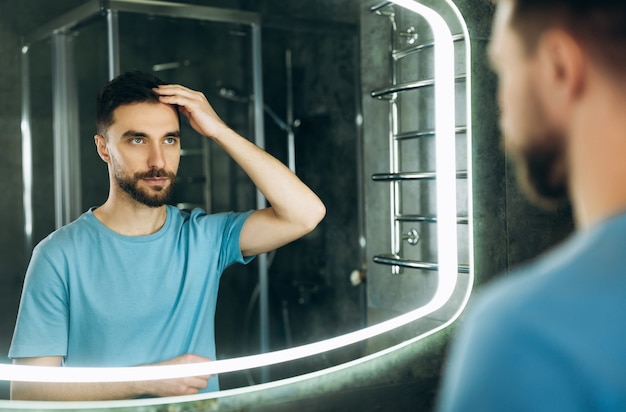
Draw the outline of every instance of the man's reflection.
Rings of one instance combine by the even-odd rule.
[[[76,220],[51,234],[35,248],[27,273],[14,335],[9,354],[15,364],[61,366],[126,366],[199,362],[215,359],[214,318],[219,280],[224,269],[235,262],[246,263],[255,255],[275,249],[312,231],[325,214],[325,207],[317,196],[280,162],[235,132],[221,121],[203,94],[178,85],[166,84],[153,76],[135,71],[121,75],[106,84],[97,97],[95,144],[100,157],[108,166],[110,185],[108,199],[103,205],[90,209]],[[167,204],[172,192],[180,158],[180,112],[199,134],[211,138],[237,162],[272,205],[262,210],[210,215],[199,209],[187,213]],[[219,389],[217,377],[199,376],[171,380],[112,383],[38,383],[12,382],[11,399],[86,400],[182,395]]]

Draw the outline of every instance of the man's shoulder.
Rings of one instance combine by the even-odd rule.
[[[85,238],[90,237],[93,232],[99,230],[93,221],[94,217],[89,210],[71,222],[57,229],[40,241],[36,248],[36,249],[40,251],[44,250],[50,252],[56,250],[62,250],[67,244],[72,244],[88,246],[85,242]]]
[[[522,323],[543,324],[535,318],[540,318],[546,320],[564,316],[563,308],[573,311],[580,306],[580,301],[590,299],[590,295],[601,292],[609,286],[598,285],[598,273],[602,272],[605,278],[618,276],[616,271],[622,272],[614,263],[616,256],[606,256],[608,247],[613,242],[605,231],[596,231],[576,233],[560,245],[529,262],[521,265],[509,273],[502,275],[477,291],[473,306],[474,318],[480,318],[479,323],[487,320],[503,328],[519,328]]]

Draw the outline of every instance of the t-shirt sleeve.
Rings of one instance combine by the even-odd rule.
[[[9,358],[16,358],[50,356],[66,356],[67,350],[68,328],[68,312],[67,289],[62,276],[42,250],[39,245],[34,251],[26,274],[14,333],[9,353]]]
[[[248,264],[255,256],[244,257],[242,254],[240,244],[240,237],[243,226],[248,217],[254,212],[252,210],[244,213],[229,213],[225,215],[226,220],[223,232],[221,254],[221,261],[225,263],[224,269],[234,263]]]
[[[213,248],[212,252],[218,254],[218,273],[220,273],[229,266],[235,263],[247,264],[255,257],[243,257],[240,245],[240,237],[243,226],[248,217],[255,211],[251,210],[243,213],[230,212],[226,213],[208,214],[200,209],[196,209],[191,213],[192,227],[194,231],[200,231],[193,236],[196,239],[205,239],[196,244],[202,245],[199,248]]]

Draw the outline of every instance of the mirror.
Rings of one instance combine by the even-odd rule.
[[[219,377],[224,389],[285,378],[347,362],[415,336],[427,335],[451,323],[465,304],[472,284],[471,173],[471,138],[469,102],[469,33],[452,3],[426,2],[448,30],[451,58],[439,61],[432,46],[438,32],[426,16],[386,3],[367,4],[346,0],[324,6],[274,4],[276,11],[226,10],[202,19],[206,6],[183,7],[169,2],[109,1],[109,14],[101,14],[99,1],[85,2],[28,34],[22,56],[27,96],[24,100],[34,168],[24,176],[32,185],[32,213],[24,215],[32,230],[25,238],[29,248],[55,228],[91,206],[103,203],[108,187],[105,169],[93,149],[93,99],[111,71],[139,68],[205,92],[218,113],[230,126],[251,139],[259,139],[259,112],[262,116],[264,147],[291,167],[325,201],[329,215],[314,233],[246,266],[231,267],[221,281],[216,322],[218,358],[223,360],[275,350],[282,361],[297,353],[289,349],[352,332],[352,344],[344,347],[339,339],[326,341],[344,348],[339,351],[312,350],[312,356],[296,361]],[[220,149],[192,136],[184,142],[176,204],[184,209],[198,204],[211,212],[255,208],[254,186]],[[52,130],[64,123],[77,125],[59,133],[68,136],[75,132],[78,144],[55,150]],[[454,264],[447,283],[437,273],[438,256],[451,245],[453,252],[438,265]],[[440,83],[450,85],[447,96],[437,97],[433,81],[442,67],[450,69]],[[372,339],[380,332],[363,326],[382,325],[381,330],[390,330],[397,324],[411,325],[395,335]],[[437,180],[430,173],[439,166],[434,159],[457,159]],[[434,137],[446,127],[447,147],[437,147]],[[75,22],[63,32],[50,36],[62,20]],[[448,105],[447,116],[433,116],[435,104]],[[264,290],[258,281],[266,269],[270,284]],[[57,79],[67,79],[71,85],[60,92]],[[449,237],[437,239],[441,226],[447,226]],[[57,172],[71,177],[68,183],[53,178]],[[443,288],[442,302],[428,306]],[[60,193],[70,197],[51,208]],[[106,36],[112,26],[118,37],[112,41]],[[450,184],[445,191],[435,186],[444,181]],[[444,213],[436,205],[455,205]],[[259,43],[255,43],[255,27],[260,29]],[[269,306],[259,308],[264,295]],[[447,150],[447,156],[436,157],[440,150]]]

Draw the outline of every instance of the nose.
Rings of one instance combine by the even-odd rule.
[[[154,143],[150,145],[150,149],[148,160],[148,168],[160,169],[164,168],[165,164],[165,159],[163,149],[160,144],[154,144]]]

